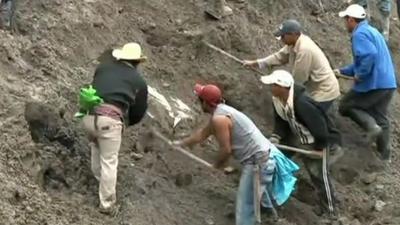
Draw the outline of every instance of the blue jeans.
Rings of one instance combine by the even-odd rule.
[[[390,13],[391,9],[391,0],[378,0],[377,6],[379,7],[379,11],[385,13]],[[369,1],[370,0],[357,0],[356,3],[364,7],[366,7]]]
[[[236,205],[236,225],[252,225],[256,224],[255,212],[254,207],[254,188],[253,184],[254,174],[253,168],[254,170],[255,165],[243,165],[242,172],[240,182],[237,194]],[[272,180],[275,166],[275,162],[271,163],[269,162],[260,167],[260,171],[261,181],[260,179],[261,190],[268,190],[270,197],[272,192]],[[262,205],[268,206],[271,201],[268,198],[264,191],[262,198]],[[270,157],[269,161],[271,160],[276,161]]]

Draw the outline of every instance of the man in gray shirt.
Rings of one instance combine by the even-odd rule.
[[[220,149],[219,155],[214,167],[219,169],[224,167],[231,155],[243,165],[239,188],[237,193],[236,210],[236,225],[254,225],[260,221],[259,206],[272,207],[273,202],[281,206],[290,196],[293,190],[296,180],[292,174],[299,169],[297,165],[287,158],[269,141],[246,115],[231,107],[223,103],[221,91],[216,85],[196,85],[194,92],[199,98],[203,111],[212,115],[208,123],[203,128],[198,130],[188,137],[180,141],[173,141],[174,145],[190,147],[207,139],[210,135],[214,135],[219,143]],[[283,181],[279,184],[272,180]]]

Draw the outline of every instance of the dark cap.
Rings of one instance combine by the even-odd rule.
[[[292,20],[287,20],[282,23],[279,27],[278,32],[277,30],[274,34],[275,37],[280,37],[285,34],[292,33],[298,33],[302,31],[302,29],[300,23],[296,20],[294,20],[290,19]]]

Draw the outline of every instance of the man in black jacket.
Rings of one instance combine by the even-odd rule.
[[[274,115],[275,123],[274,132],[270,139],[272,143],[286,142],[286,145],[291,137],[298,139],[297,143],[288,143],[293,145],[320,153],[320,157],[314,158],[304,157],[303,160],[306,168],[319,195],[321,204],[323,209],[328,209],[331,215],[334,214],[335,207],[334,204],[334,197],[332,185],[329,178],[328,166],[329,146],[341,141],[334,138],[336,136],[331,134],[329,120],[323,110],[319,108],[316,102],[306,95],[304,87],[295,84],[291,74],[283,70],[276,70],[271,75],[262,77],[261,81],[266,84],[272,84],[271,90],[273,95]]]
[[[116,190],[118,159],[118,153],[120,148],[122,133],[124,125],[128,126],[136,124],[143,118],[147,108],[147,102],[148,92],[146,83],[137,69],[138,65],[146,59],[142,54],[140,45],[136,43],[128,43],[121,49],[116,49],[112,51],[113,60],[104,60],[96,69],[92,85],[97,92],[98,96],[102,98],[103,103],[92,109],[89,114],[83,118],[83,123],[86,130],[89,135],[91,150],[91,169],[99,183],[100,212],[108,214],[114,214],[117,212],[116,201]]]

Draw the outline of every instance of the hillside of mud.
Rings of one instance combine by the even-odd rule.
[[[295,18],[304,24],[305,32],[318,42],[327,54],[335,68],[351,62],[349,37],[336,13],[346,7],[341,1],[317,0],[267,0],[228,1],[235,14],[219,21],[208,18],[203,12],[207,2],[203,0],[83,0],[79,1],[65,0],[18,0],[16,32],[0,31],[0,176],[0,224],[54,225],[58,224],[173,225],[229,225],[234,223],[234,203],[239,173],[228,175],[202,167],[167,147],[163,142],[147,134],[153,128],[171,138],[178,138],[206,119],[202,116],[190,89],[196,81],[216,83],[221,86],[230,103],[250,116],[267,135],[272,127],[270,91],[258,81],[258,76],[204,46],[205,40],[241,58],[250,59],[263,56],[279,49],[280,45],[273,37],[272,32],[284,19]],[[90,152],[79,122],[72,117],[77,109],[77,92],[81,86],[91,81],[98,57],[106,50],[131,41],[140,42],[149,60],[142,67],[145,78],[156,93],[162,94],[171,105],[172,114],[179,115],[178,102],[185,103],[184,119],[174,128],[174,119],[162,104],[153,96],[150,100],[150,113],[153,117],[146,117],[141,124],[127,130],[124,135],[123,145],[120,152],[117,191],[120,213],[114,218],[100,214],[98,210],[97,183],[90,170]],[[382,166],[354,124],[343,118],[339,118],[338,125],[345,137],[345,156],[335,166],[332,173],[341,202],[339,224],[348,225],[400,224],[400,163],[398,143],[400,111],[398,96],[395,96],[391,109],[393,160],[389,167]],[[294,197],[279,210],[280,221],[273,223],[268,212],[264,214],[263,224],[291,224],[297,225],[326,224],[324,218],[317,209],[316,197],[308,178],[301,173],[299,185]],[[400,38],[399,21],[392,19],[391,46],[396,65],[400,66]],[[216,143],[210,140],[192,151],[210,162],[217,153]],[[352,84],[341,81],[344,91]]]

